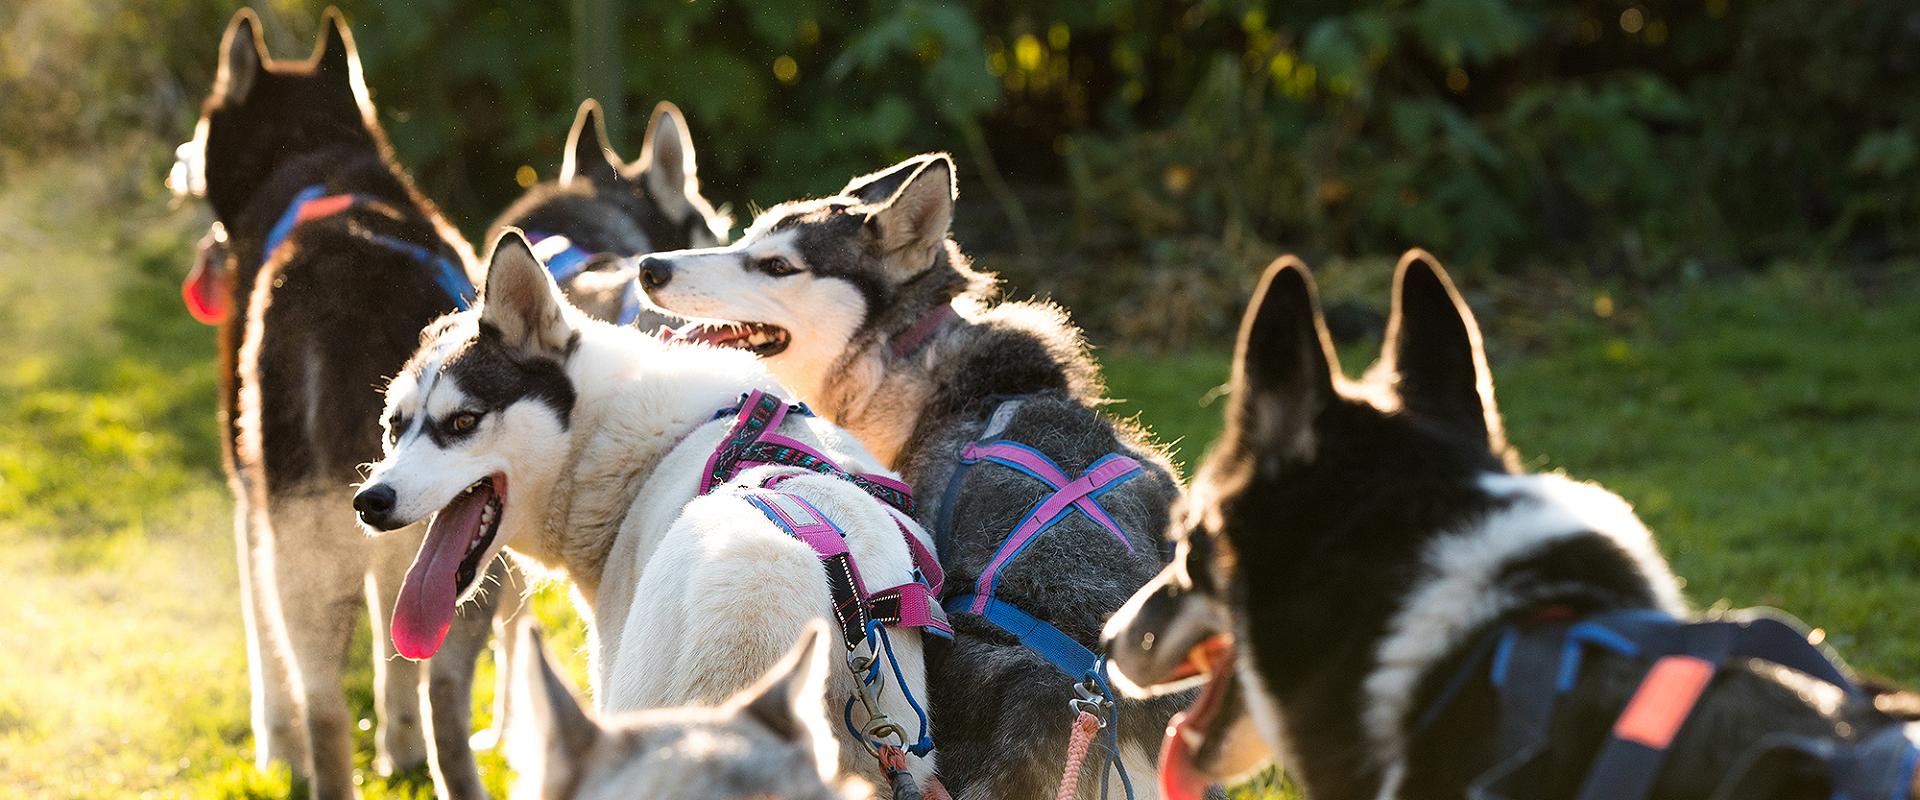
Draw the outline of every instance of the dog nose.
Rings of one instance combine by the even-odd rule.
[[[639,263],[639,280],[643,289],[654,290],[665,286],[671,281],[673,272],[671,261],[653,256],[648,256],[641,259]]]
[[[365,518],[378,518],[391,513],[396,503],[397,493],[391,486],[384,484],[375,484],[364,488],[356,494],[353,500],[353,508]]]

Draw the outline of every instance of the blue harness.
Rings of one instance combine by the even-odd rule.
[[[540,257],[557,284],[562,284],[582,273],[598,254],[581,247],[565,235],[540,232],[528,231],[526,235],[536,255]],[[622,300],[621,311],[615,322],[620,325],[629,325],[638,319],[641,308],[640,297],[630,281]]]
[[[1497,750],[1507,758],[1469,786],[1470,800],[1518,800],[1539,787],[1555,706],[1576,684],[1584,656],[1597,651],[1647,662],[1646,672],[1609,732],[1578,793],[1579,800],[1646,800],[1675,738],[1718,671],[1731,662],[1759,659],[1838,687],[1854,700],[1869,699],[1846,668],[1810,641],[1797,622],[1770,612],[1688,623],[1656,609],[1609,611],[1577,619],[1544,618],[1500,627],[1482,638],[1461,668],[1413,724],[1416,736],[1431,727],[1471,681],[1485,673],[1498,698]],[[1746,766],[1725,778],[1715,798],[1735,800],[1747,768],[1768,752],[1785,749],[1801,752],[1827,764],[1836,800],[1907,800],[1920,753],[1899,724],[1892,724],[1857,745],[1785,735],[1765,738],[1745,757]]]
[[[1097,501],[1100,496],[1145,471],[1136,460],[1118,453],[1102,456],[1079,475],[1071,477],[1055,462],[1032,446],[1002,438],[990,438],[968,444],[943,494],[935,531],[938,552],[948,553],[955,503],[970,468],[986,462],[1014,470],[1044,484],[1052,491],[1033,504],[1015,526],[977,580],[973,592],[952,596],[943,603],[949,614],[970,613],[1010,634],[1064,673],[1077,679],[1076,697],[1069,701],[1070,707],[1098,718],[1105,733],[1104,748],[1129,800],[1134,796],[1131,780],[1120,757],[1114,694],[1108,679],[1106,659],[1056,627],[995,596],[1002,570],[1036,541],[1077,511],[1107,530],[1131,553],[1132,543]],[[994,412],[995,420],[1012,413],[1019,400],[1007,400]],[[1106,795],[1109,771],[1102,769],[1102,797]],[[989,437],[997,425],[989,423]]]
[[[302,189],[295,197],[270,230],[263,249],[263,261],[270,257],[287,239],[298,225],[346,212],[355,207],[392,208],[385,201],[365,195],[353,194],[327,195],[324,185],[315,184]],[[463,268],[453,260],[431,249],[387,235],[353,229],[352,234],[371,243],[401,254],[434,270],[436,284],[460,311],[469,309],[477,293]]]

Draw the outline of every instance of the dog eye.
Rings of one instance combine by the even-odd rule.
[[[452,431],[458,433],[464,433],[472,430],[477,424],[480,418],[480,414],[469,412],[462,412],[452,417],[448,424]]]
[[[387,420],[387,439],[390,444],[397,444],[401,434],[405,427],[404,422],[404,418],[397,414]]]
[[[755,264],[757,269],[768,275],[776,277],[782,277],[798,273],[801,270],[784,257],[774,256],[760,259]]]

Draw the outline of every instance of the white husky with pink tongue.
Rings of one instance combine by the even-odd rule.
[[[569,306],[519,233],[509,231],[495,244],[480,305],[429,325],[417,353],[386,390],[385,452],[355,497],[363,524],[376,531],[392,530],[432,515],[430,529],[405,580],[390,626],[397,652],[423,659],[436,652],[462,602],[480,590],[481,567],[502,550],[571,578],[588,633],[595,706],[604,712],[720,703],[750,685],[778,661],[812,620],[832,620],[832,598],[821,556],[751,502],[745,492],[780,474],[777,491],[801,498],[837,526],[866,587],[895,586],[915,579],[915,555],[905,533],[930,552],[930,536],[851,480],[791,466],[756,465],[701,494],[701,476],[737,418],[716,413],[755,391],[778,395],[782,390],[750,352],[662,341],[634,329],[593,320]],[[770,427],[848,470],[887,480],[895,478],[847,432],[805,413],[788,413]],[[908,699],[926,697],[921,632],[913,627],[886,631],[901,673],[873,697],[877,710],[910,731],[918,715]],[[872,759],[838,720],[858,683],[845,668],[835,670],[826,698],[840,743],[839,768],[886,785]],[[909,758],[909,771],[924,786],[933,769],[932,756]],[[855,701],[855,723],[866,716]]]

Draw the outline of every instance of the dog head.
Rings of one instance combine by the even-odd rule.
[[[971,269],[948,236],[956,194],[953,162],[945,153],[914,157],[881,172],[855,179],[833,197],[784,203],[761,214],[740,240],[729,247],[653,254],[640,261],[640,286],[652,302],[670,313],[712,323],[688,333],[692,339],[750,350],[766,359],[777,377],[806,397],[850,355],[910,329],[921,316],[988,280]]]
[[[536,239],[536,252],[547,258],[570,251],[583,252],[587,260],[575,273],[566,276],[559,284],[572,303],[593,317],[611,321],[621,319],[639,300],[634,294],[632,256],[658,251],[713,247],[724,243],[732,221],[700,194],[693,144],[683,114],[669,101],[656,105],[644,142],[640,160],[628,166],[609,144],[600,104],[590,99],[581,103],[571,130],[558,179],[532,188],[501,215],[492,226],[495,235],[509,228],[522,229]],[[657,327],[666,317],[644,317],[636,321],[643,328]]]
[[[588,800],[636,797],[754,800],[845,800],[871,796],[871,787],[856,778],[837,778],[838,749],[831,735],[824,701],[830,658],[825,624],[816,621],[805,630],[797,644],[755,685],[717,707],[639,711],[597,721],[583,709],[565,681],[554,670],[532,626],[526,626],[513,668],[512,725],[507,741],[510,760],[519,777],[512,796],[524,800]]]
[[[310,58],[300,63],[275,61],[268,54],[256,14],[245,7],[235,14],[222,40],[220,61],[213,89],[204,104],[194,139],[178,151],[176,190],[203,190],[218,217],[235,220],[266,178],[284,162],[345,142],[385,150],[384,137],[375,124],[360,61],[341,13],[330,7],[323,16],[320,37]]]
[[[563,470],[576,391],[564,368],[577,340],[577,312],[565,304],[547,271],[516,231],[495,242],[480,303],[474,309],[444,317],[422,332],[423,344],[386,390],[384,458],[374,466],[353,500],[363,524],[376,531],[390,530],[433,516],[426,538],[403,585],[392,623],[392,638],[401,655],[422,659],[437,651],[459,602],[476,590],[481,568],[512,541],[531,546],[548,508],[553,483]]]
[[[1164,771],[1171,782],[1198,785],[1242,773],[1270,754],[1285,755],[1286,682],[1307,679],[1326,653],[1365,647],[1368,627],[1389,615],[1399,566],[1416,565],[1424,543],[1478,509],[1478,477],[1508,471],[1507,451],[1476,321],[1437,262],[1417,250],[1400,262],[1382,359],[1363,382],[1349,382],[1339,370],[1308,269],[1287,258],[1270,267],[1244,319],[1237,346],[1226,432],[1205,461],[1173,535],[1176,558],[1111,620],[1106,632],[1113,663],[1131,692],[1150,695],[1205,683],[1201,699],[1170,728]]]

